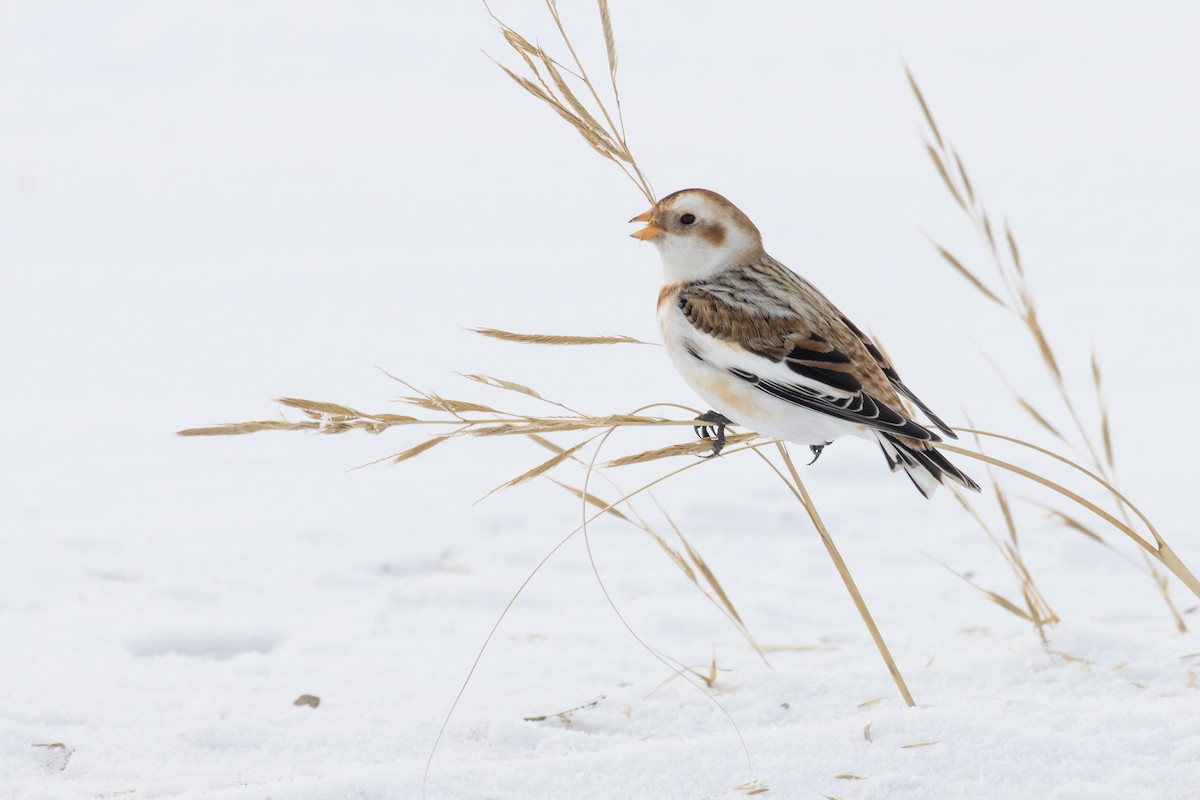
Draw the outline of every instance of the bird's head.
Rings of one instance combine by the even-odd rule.
[[[632,234],[634,238],[651,242],[658,247],[663,263],[666,283],[702,280],[727,267],[746,263],[762,253],[761,236],[757,228],[745,214],[721,195],[705,189],[686,189],[668,195],[660,200],[648,211],[629,221],[647,223],[645,227]]]

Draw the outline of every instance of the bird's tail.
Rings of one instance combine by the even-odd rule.
[[[877,431],[876,435],[890,468],[894,472],[903,469],[921,494],[927,498],[948,478],[972,491],[980,491],[980,487],[968,476],[956,467],[932,445],[922,441]]]

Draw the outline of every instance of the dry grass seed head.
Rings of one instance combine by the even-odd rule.
[[[931,242],[945,261],[950,264],[953,268],[983,295],[995,303],[1007,308],[1007,304],[995,294],[972,272],[947,250],[936,242]]]
[[[577,452],[593,440],[588,439],[570,448],[566,449],[534,467],[488,492],[483,499],[497,492],[526,482],[555,468],[570,458]]]
[[[633,337],[617,335],[613,336],[582,336],[516,333],[492,328],[475,328],[469,329],[486,337],[512,342],[530,344],[562,346],[625,344],[632,344],[651,345],[655,343],[642,341]]]
[[[450,438],[448,435],[439,435],[431,438],[413,447],[382,460],[388,461],[392,464],[397,464],[413,458],[422,454]]]
[[[187,437],[202,436],[241,435],[270,430],[317,430],[321,427],[319,422],[311,421],[293,422],[285,420],[270,420],[268,421],[254,421],[239,423],[230,423],[213,426],[180,430],[175,435]]]
[[[296,398],[285,397],[276,399],[276,402],[286,406],[298,409],[310,416],[320,417],[326,415],[336,418],[350,419],[370,416],[344,405]]]
[[[1022,397],[1014,392],[1014,397],[1020,408],[1027,412],[1032,418],[1052,435],[1060,440],[1065,441],[1061,433],[1030,403]]]
[[[619,467],[643,463],[664,458],[686,455],[699,455],[712,451],[712,441],[700,439],[695,441],[683,442],[630,455],[611,460],[602,465],[606,467]],[[751,441],[760,437],[755,433],[742,433],[738,434],[726,435],[726,445],[728,446]]]

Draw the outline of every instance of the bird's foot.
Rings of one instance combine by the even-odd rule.
[[[813,454],[813,459],[809,462],[808,467],[816,463],[826,446],[832,444],[832,442],[827,442],[820,445],[810,445],[810,449]]]
[[[699,439],[712,440],[712,452],[707,456],[701,456],[706,458],[719,455],[726,443],[725,434],[725,427],[734,423],[723,415],[715,411],[710,410],[696,418],[696,422],[705,424],[694,426],[694,430]]]

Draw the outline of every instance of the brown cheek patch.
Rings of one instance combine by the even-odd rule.
[[[725,240],[726,236],[726,232],[723,226],[715,224],[705,226],[698,231],[701,237],[712,246],[717,247],[721,245]]]

